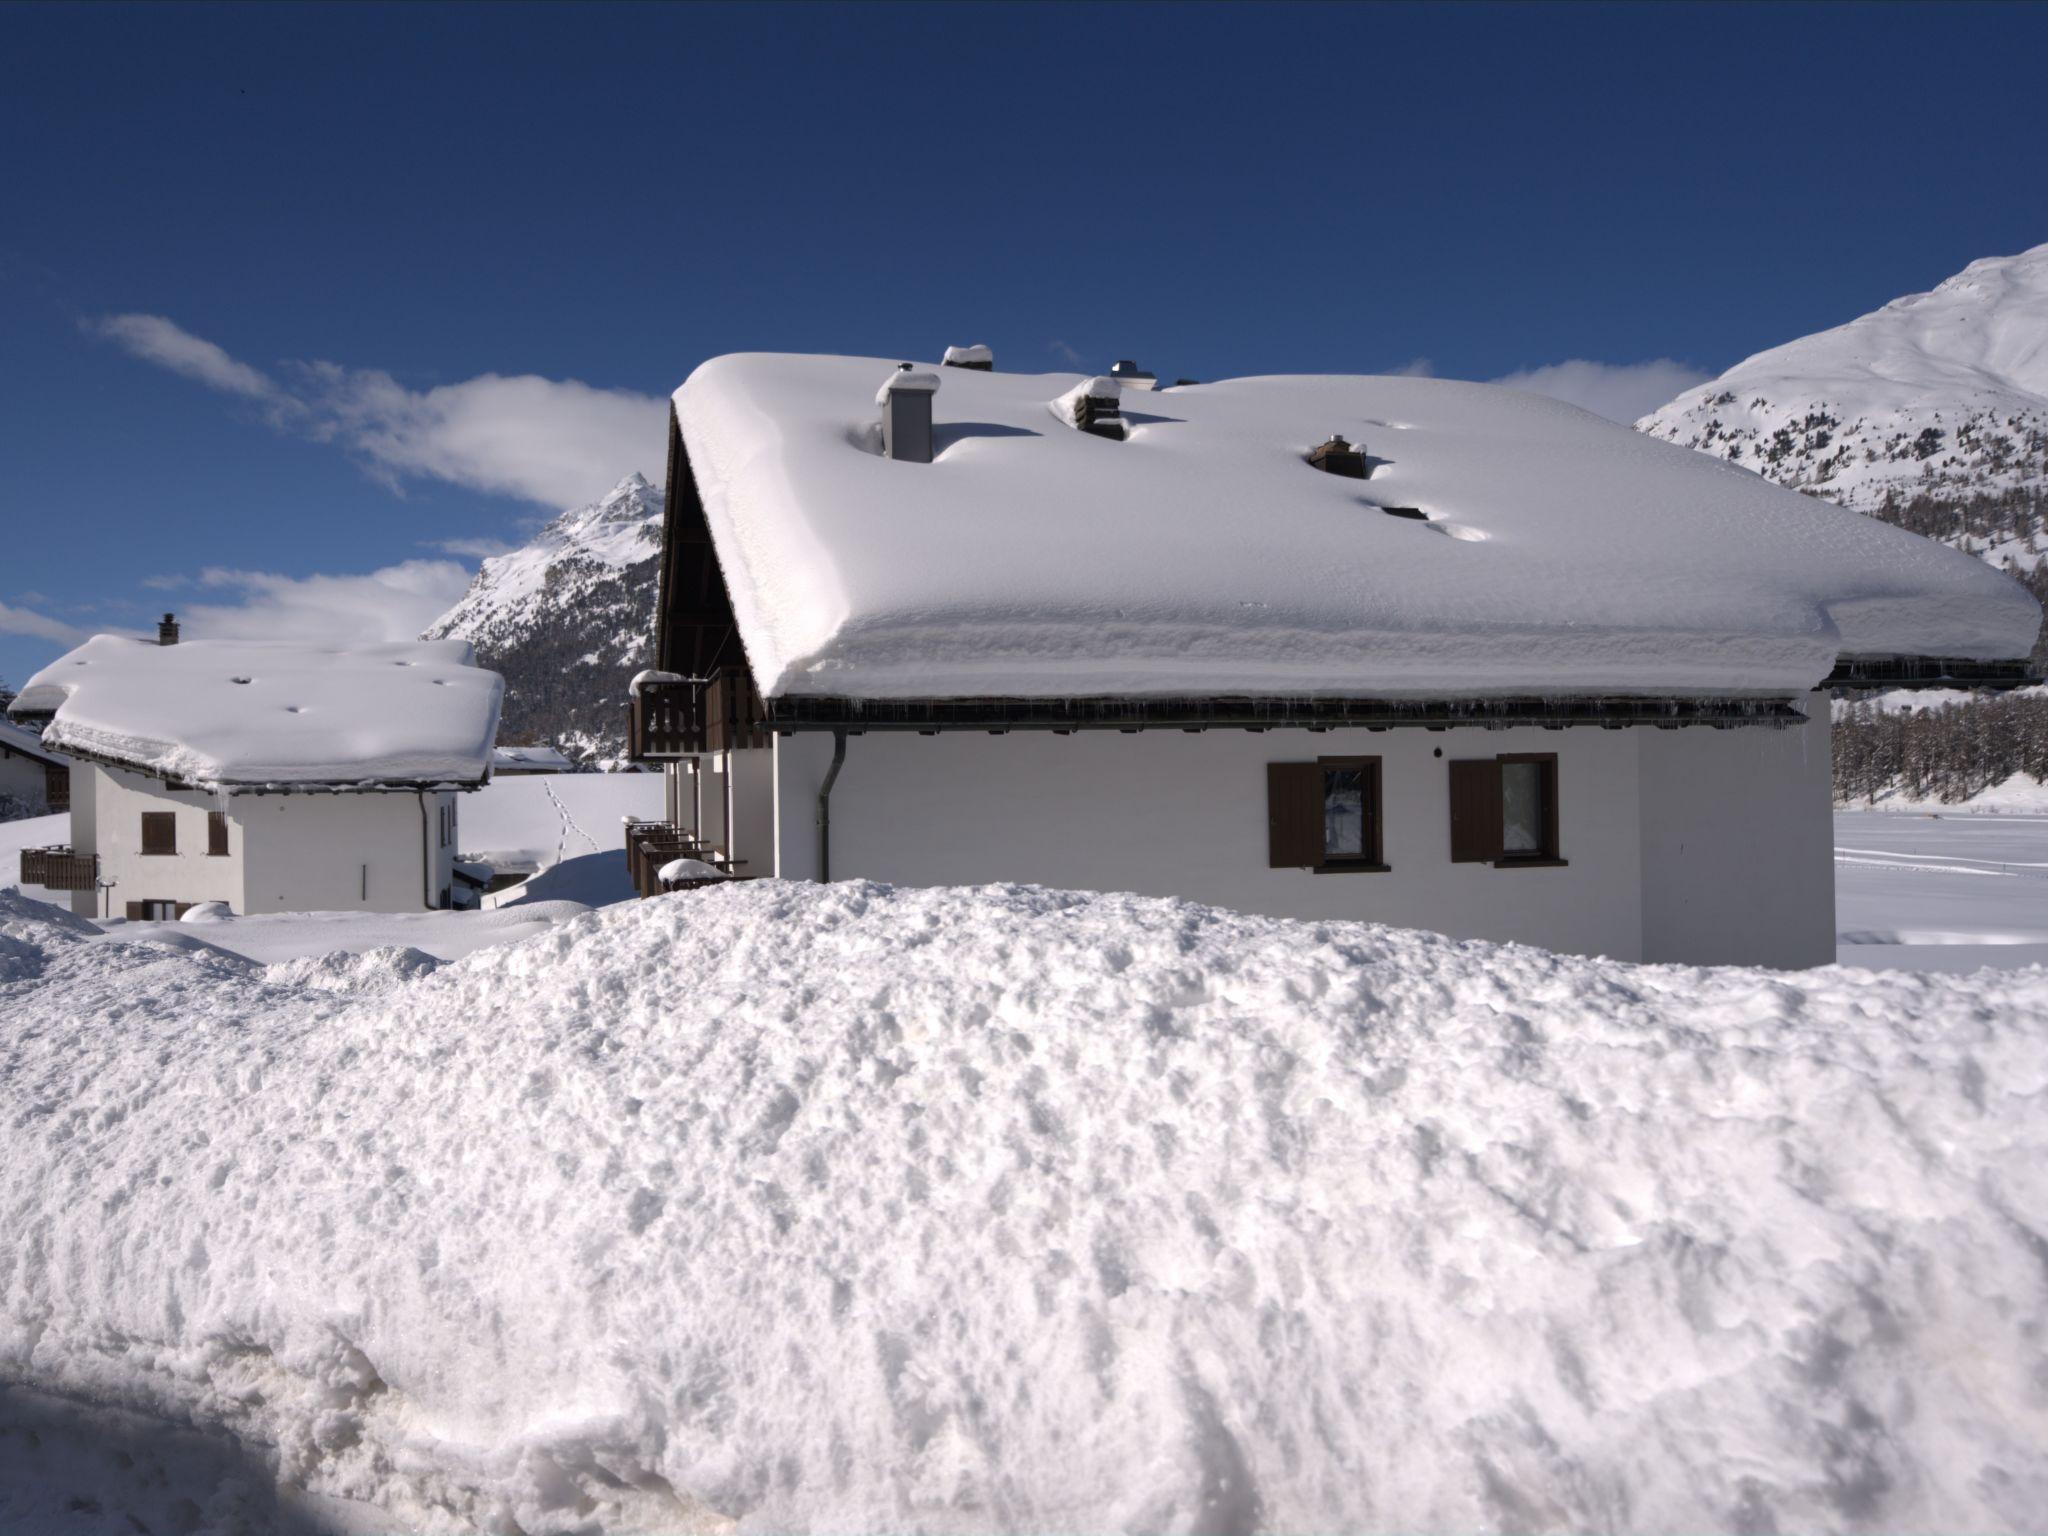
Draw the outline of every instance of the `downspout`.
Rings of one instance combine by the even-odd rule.
[[[833,755],[818,796],[818,822],[820,834],[819,873],[820,883],[831,883],[830,865],[831,840],[830,835],[830,795],[846,756],[846,730],[837,727],[833,731]]]
[[[428,840],[428,832],[424,790],[419,790],[417,796],[419,805],[422,841],[422,883],[424,909],[430,911],[434,910],[431,879],[432,850]]]
[[[737,863],[737,854],[734,824],[735,814],[735,793],[733,769],[733,749],[729,745],[723,751],[723,821],[722,838],[725,856],[729,866]]]

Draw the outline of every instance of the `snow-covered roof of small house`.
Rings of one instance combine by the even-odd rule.
[[[900,359],[738,353],[706,361],[674,395],[677,416],[755,678],[764,694],[869,698],[1187,694],[1400,697],[1544,693],[1789,694],[1814,687],[1842,656],[2021,657],[2032,647],[2040,611],[2018,585],[1973,558],[1552,400],[1494,386],[1413,377],[1254,377],[1125,396],[1126,442],[1077,431],[1048,408],[1083,377],[945,370],[934,398],[934,460],[927,465],[883,458],[873,402]],[[1368,455],[1365,480],[1318,471],[1306,456],[1335,433]]]
[[[478,785],[487,777],[504,687],[498,675],[475,666],[473,646],[460,640],[334,646],[291,642],[195,640],[167,646],[100,634],[32,676],[10,708],[15,714],[52,714],[43,742],[189,784],[230,787]]]
[[[0,718],[0,747],[18,755],[38,760],[50,765],[65,765],[69,759],[41,740],[35,732]]]

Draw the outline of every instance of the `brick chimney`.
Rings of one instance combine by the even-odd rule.
[[[172,613],[164,613],[158,627],[158,642],[160,646],[171,646],[178,643],[180,635],[180,628]]]

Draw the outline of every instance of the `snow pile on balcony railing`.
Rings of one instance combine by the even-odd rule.
[[[1929,976],[1641,968],[1358,924],[1294,924],[1156,900],[1014,888],[919,891],[752,883],[601,913],[428,973],[395,952],[319,978],[194,951],[86,941],[72,921],[0,894],[0,1402],[40,1437],[0,1437],[0,1525],[25,1529],[69,1499],[188,1498],[211,1519],[265,1523],[269,1482],[380,1506],[363,1528],[683,1531],[726,1515],[752,1530],[2025,1530],[2048,1508],[2048,1269],[2048,973]],[[117,1430],[127,1467],[89,1450]]]

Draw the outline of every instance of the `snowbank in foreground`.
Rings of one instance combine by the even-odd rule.
[[[388,1523],[442,1530],[685,1530],[731,1515],[749,1529],[2024,1529],[2048,1506],[2048,1271],[2048,972],[1955,977],[1628,967],[1355,924],[1291,924],[1162,901],[1008,888],[920,891],[756,883],[611,909],[420,976],[400,955],[361,956],[345,975],[85,939],[66,919],[0,894],[0,1386],[245,1437],[290,1489],[377,1504]]]

